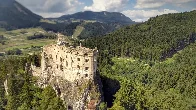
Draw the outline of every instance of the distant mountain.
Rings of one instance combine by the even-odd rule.
[[[136,24],[136,22],[132,21],[132,20],[121,13],[117,12],[105,12],[107,11],[99,12],[86,11],[84,12],[79,12],[74,14],[68,15],[64,15],[58,18],[47,18],[47,20],[50,20],[58,23],[56,25],[58,25],[58,27],[54,29],[54,25],[54,23],[52,27],[52,24],[43,24],[42,26],[43,28],[48,30],[59,31],[69,36],[72,35],[74,36],[72,37],[76,37],[80,39],[83,39],[91,37],[106,35],[107,34],[122,27],[134,24]],[[60,24],[64,23],[64,25],[67,25],[68,23],[68,26],[63,26]],[[78,22],[76,27],[75,23]],[[73,23],[74,23],[74,26],[71,26]],[[61,27],[61,29],[58,28]],[[70,25],[71,27],[70,29]],[[75,30],[74,28],[75,26]]]
[[[100,12],[84,11],[85,12],[80,12],[70,15],[64,15],[59,18],[59,19],[66,20],[92,20],[100,22],[109,23],[113,23],[113,22],[117,23],[126,24],[133,24],[136,22],[132,21],[132,20],[121,13],[117,12],[105,12],[107,11]]]
[[[37,26],[38,25],[40,20],[42,17],[33,13],[29,10],[16,1],[14,0],[0,0],[0,27],[1,27],[5,28],[9,30],[9,29],[13,29],[29,27]]]

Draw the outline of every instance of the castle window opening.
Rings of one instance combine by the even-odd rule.
[[[68,62],[66,60],[66,65],[68,68]]]
[[[67,54],[66,57],[67,59]]]
[[[64,61],[63,60],[60,56],[60,62]]]
[[[87,52],[86,54],[85,52],[84,56],[88,56]]]
[[[52,58],[52,55],[50,53],[49,58]]]
[[[57,56],[56,54],[56,58],[57,60]]]
[[[60,70],[63,71],[63,67],[64,66],[60,65]]]
[[[56,65],[57,67],[58,70],[58,65]]]
[[[48,57],[45,58],[47,62],[49,61]]]
[[[88,74],[85,74],[85,77],[88,77]]]
[[[85,62],[88,62],[89,60],[90,59],[85,59]]]
[[[77,58],[77,61],[80,61],[80,58]]]
[[[89,69],[89,67],[85,67],[85,70],[88,71]]]
[[[68,106],[68,110],[73,110],[73,107],[69,105]]]
[[[77,65],[77,68],[80,69],[80,67],[81,66]]]

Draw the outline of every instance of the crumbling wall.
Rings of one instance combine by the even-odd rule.
[[[46,46],[43,48],[41,66],[43,75],[47,75],[47,70],[51,71],[57,76],[63,77],[65,79],[73,82],[74,80],[83,79],[92,79],[95,77],[97,68],[97,63],[96,58],[97,50],[94,50],[82,47],[72,48],[74,47],[68,47],[56,45],[48,45],[50,46]]]

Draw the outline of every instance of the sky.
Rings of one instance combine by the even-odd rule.
[[[58,17],[68,14],[71,14],[82,11],[93,11],[97,12],[104,11],[114,12],[118,12],[122,13],[133,20],[134,21],[138,22],[142,22],[147,20],[151,17],[153,17],[159,15],[171,13],[176,13],[188,11],[196,10],[196,0],[15,0],[17,1],[29,9],[33,12],[40,15],[44,17],[53,17],[51,18]]]

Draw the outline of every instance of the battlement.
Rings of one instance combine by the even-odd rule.
[[[48,45],[43,47],[41,64],[42,72],[42,77],[48,78],[46,77],[50,76],[47,74],[49,74],[55,77],[62,77],[62,78],[72,82],[79,79],[92,79],[95,77],[97,68],[97,58],[98,50],[96,49],[90,49],[85,47],[79,46],[76,47],[70,46],[62,39],[58,38],[57,44]]]

